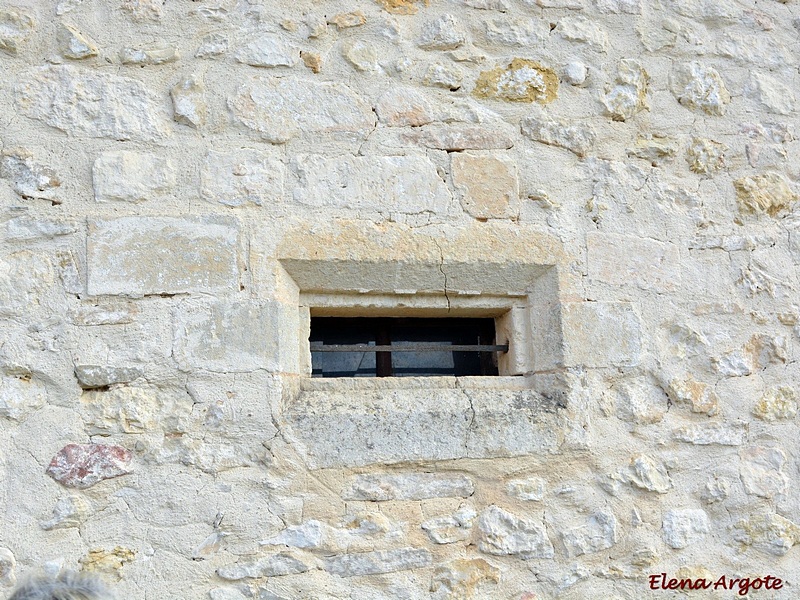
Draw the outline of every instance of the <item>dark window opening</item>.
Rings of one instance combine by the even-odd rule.
[[[487,318],[426,318],[388,317],[374,318],[312,317],[310,341],[313,377],[464,376],[498,376],[497,353],[507,351],[507,345],[495,345],[495,319]]]

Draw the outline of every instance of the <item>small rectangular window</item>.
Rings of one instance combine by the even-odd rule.
[[[508,351],[508,346],[495,344],[495,321],[491,318],[330,317],[311,317],[310,345],[312,361],[312,377],[483,376],[498,376],[497,353]]]

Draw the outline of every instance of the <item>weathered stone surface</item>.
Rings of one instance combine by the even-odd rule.
[[[285,167],[272,153],[248,149],[241,149],[226,153],[211,150],[207,155],[201,173],[201,196],[207,201],[235,207],[250,204],[261,206],[283,202]]]
[[[620,14],[641,14],[642,10],[642,0],[595,0],[594,4],[598,11],[603,13]]]
[[[782,83],[773,77],[756,71],[751,71],[749,79],[744,90],[746,95],[757,102],[770,113],[782,115],[791,115],[796,109],[796,98],[792,88]]]
[[[301,51],[300,55],[304,65],[314,73],[319,73],[322,69],[322,55],[318,53],[305,51]]]
[[[623,302],[568,302],[563,304],[562,319],[564,346],[564,364],[568,366],[581,365],[586,367],[629,366],[638,364],[642,350],[640,317],[635,312],[632,304]]]
[[[200,368],[215,372],[245,372],[265,369],[273,371],[278,369],[280,354],[283,349],[280,332],[282,312],[275,301],[204,301],[186,300],[175,310],[173,355],[184,369]]]
[[[784,556],[800,539],[800,526],[788,519],[778,514],[755,514],[740,520],[734,525],[734,538],[745,545],[754,547],[777,556]]]
[[[13,586],[16,582],[16,560],[14,555],[8,548],[0,547],[0,585],[7,587]]]
[[[539,44],[546,38],[546,32],[545,25],[542,21],[528,18],[505,18],[503,19],[491,19],[486,21],[486,37],[489,42],[508,46],[525,48]]]
[[[728,497],[730,490],[730,485],[728,480],[724,478],[713,477],[708,480],[700,491],[700,497],[703,502],[707,504],[712,504],[723,501]]]
[[[293,67],[300,59],[300,48],[279,34],[263,34],[249,42],[235,53],[235,57],[238,62],[257,67]]]
[[[238,272],[238,227],[233,219],[221,216],[175,218],[167,217],[128,217],[90,222],[87,249],[88,277],[88,292],[93,295],[111,294],[133,296],[149,294],[200,292],[231,292],[239,289]]]
[[[590,516],[584,525],[562,532],[561,537],[568,556],[573,557],[595,553],[613,546],[617,543],[617,521],[613,514],[600,511]]]
[[[507,66],[481,72],[473,90],[473,95],[479,98],[494,99],[512,102],[537,102],[541,104],[547,104],[556,99],[558,92],[558,77],[552,69],[532,60],[520,58],[515,58]]]
[[[577,61],[572,61],[565,66],[563,72],[563,80],[574,86],[582,86],[586,81],[589,74],[589,68],[584,64]]]
[[[783,174],[772,172],[759,175],[741,177],[734,181],[739,209],[742,213],[761,214],[766,213],[772,217],[784,210],[789,210],[799,197],[792,189],[789,182]]]
[[[459,193],[462,206],[466,212],[479,219],[498,218],[507,218],[515,216],[519,210],[519,188],[516,163],[503,157],[486,155],[479,155],[464,152],[453,154],[451,161],[451,172],[454,186]]]
[[[460,89],[462,85],[463,77],[463,72],[459,67],[443,63],[437,62],[430,64],[423,78],[423,83],[428,86],[434,87],[438,87],[453,91]]]
[[[20,49],[20,45],[29,37],[34,29],[36,24],[32,16],[22,11],[9,7],[10,8],[0,9],[0,50],[12,55],[17,55]]]
[[[482,559],[458,559],[436,567],[432,578],[430,591],[435,592],[446,591],[448,599],[453,600],[480,597],[478,589],[489,583],[499,584],[501,577],[501,571]]]
[[[298,155],[291,164],[299,180],[299,185],[292,192],[295,201],[305,205],[318,207],[327,206],[352,209],[365,209],[383,212],[402,213],[443,213],[447,211],[450,200],[450,194],[444,182],[439,176],[433,163],[423,154],[403,156],[330,158],[320,155]]]
[[[426,532],[431,540],[437,544],[448,544],[466,540],[471,537],[471,530],[473,522],[477,514],[472,508],[466,505],[462,505],[452,516],[441,517],[435,518],[422,522],[421,526]]]
[[[252,578],[274,577],[293,574],[303,573],[309,570],[309,566],[297,557],[287,552],[283,552],[265,557],[252,562],[240,562],[217,569],[217,575],[223,579],[233,581]]]
[[[58,189],[61,185],[61,181],[54,171],[35,160],[31,152],[21,149],[6,150],[0,156],[0,177],[8,179],[15,192],[24,198],[37,198],[50,200],[56,203],[61,203],[57,198]]]
[[[639,138],[635,145],[626,149],[626,155],[649,161],[652,166],[661,166],[666,163],[671,162],[677,153],[677,149],[676,145],[672,140],[658,137],[651,137],[649,138]]]
[[[554,558],[554,549],[543,525],[528,519],[520,518],[492,504],[482,512],[478,522],[479,536],[478,547],[481,552],[497,555],[514,555],[526,560],[533,558]]]
[[[271,143],[284,143],[301,133],[317,137],[323,134],[343,137],[347,139],[363,139],[375,126],[375,116],[370,107],[348,87],[339,83],[321,83],[306,81],[292,77],[272,79],[254,77],[239,87],[236,93],[229,98],[228,104],[236,119]]]
[[[131,305],[101,305],[87,304],[70,310],[69,317],[73,324],[81,326],[116,325],[127,324],[133,322],[137,311],[135,307]]]
[[[559,20],[557,30],[564,39],[571,41],[583,43],[598,52],[606,52],[608,44],[608,34],[604,29],[596,24],[595,20],[590,20],[581,16],[571,17],[567,16]]]
[[[246,596],[238,587],[220,587],[216,588],[212,588],[208,593],[209,600],[247,600],[250,596]]]
[[[506,485],[506,493],[513,497],[523,500],[530,501],[541,501],[544,496],[546,481],[538,477],[532,477],[524,479],[517,479],[509,481]]]
[[[417,13],[419,9],[417,5],[421,0],[376,0],[377,3],[383,7],[383,9],[390,13],[400,15],[412,15]]]
[[[201,45],[198,48],[195,54],[196,58],[216,58],[227,53],[229,46],[229,42],[228,37],[220,33],[210,33],[203,37]]]
[[[378,70],[378,52],[375,46],[366,40],[355,39],[353,40],[347,40],[342,47],[342,54],[347,61],[358,71],[365,72],[372,72]]]
[[[420,500],[429,498],[450,497],[470,497],[474,492],[473,483],[471,479],[463,475],[440,473],[408,473],[395,475],[388,474],[370,475],[357,475],[350,483],[343,493],[343,499],[348,500],[383,501],[394,500]]]
[[[95,42],[89,37],[81,33],[77,28],[65,23],[60,26],[57,34],[57,38],[62,56],[75,60],[80,60],[98,55],[98,49]]]
[[[146,66],[159,65],[176,61],[180,58],[176,47],[162,44],[157,45],[145,48],[125,48],[121,49],[119,54],[121,63],[125,65]]]
[[[449,152],[471,150],[508,149],[514,146],[513,140],[507,135],[502,132],[485,127],[472,125],[427,125],[416,130],[404,133],[404,137],[409,141],[428,148],[444,150]]]
[[[37,218],[23,216],[10,219],[5,223],[6,240],[28,241],[44,239],[53,239],[61,236],[65,236],[76,232],[77,228],[74,222],[55,219]]]
[[[690,168],[694,172],[701,174],[711,174],[718,171],[725,166],[725,153],[727,149],[725,145],[708,139],[700,138],[693,138],[687,149],[687,153],[686,158]]]
[[[693,413],[702,413],[712,416],[718,413],[719,409],[719,399],[712,386],[702,382],[697,381],[690,377],[680,379],[675,378],[670,381],[667,389],[667,393],[672,401],[679,405],[686,405],[690,406]]]
[[[105,137],[117,140],[159,140],[170,134],[169,119],[164,104],[160,98],[137,80],[119,76],[79,70],[69,66],[50,66],[33,69],[15,88],[16,105],[24,115],[44,122],[71,135],[83,135],[91,137]]]
[[[27,415],[45,405],[48,400],[47,388],[38,381],[31,378],[29,374],[23,372],[0,375],[0,416],[17,421],[24,419]]]
[[[790,420],[795,418],[798,410],[798,405],[796,399],[796,394],[793,388],[786,386],[780,386],[767,389],[754,407],[752,412],[758,418],[768,422],[774,422],[780,420]]]
[[[149,200],[169,192],[176,185],[176,173],[171,161],[155,155],[124,151],[108,151],[100,155],[94,163],[92,171],[92,178],[96,202],[125,201],[123,202],[139,202]]]
[[[129,14],[134,21],[139,22],[159,22],[163,13],[163,0],[123,0],[121,6],[124,11]]]
[[[66,487],[81,489],[89,488],[103,480],[117,477],[131,473],[130,463],[132,458],[131,452],[121,446],[98,444],[68,444],[53,457],[46,471],[52,478]]]
[[[705,66],[698,62],[678,64],[672,71],[670,75],[670,83],[672,91],[679,103],[691,109],[698,110],[710,115],[720,116],[725,114],[726,106],[730,101],[730,96],[720,75],[714,68]]]
[[[585,156],[593,147],[596,140],[596,134],[591,127],[578,124],[571,124],[565,121],[549,119],[541,115],[524,118],[520,124],[522,134],[537,142],[566,149],[581,157]]]
[[[423,94],[414,88],[399,85],[390,87],[383,95],[379,97],[375,105],[375,110],[381,122],[391,127],[416,127],[430,123],[434,120],[434,112],[430,102]]]
[[[713,444],[729,446],[738,446],[743,444],[748,430],[746,423],[733,421],[729,423],[720,423],[698,424],[689,425],[675,429],[673,432],[674,439],[685,442],[698,445],[709,445]]]
[[[681,509],[677,510],[670,510],[665,513],[662,524],[664,540],[667,545],[677,549],[684,548],[693,543],[702,540],[710,530],[710,525],[707,513],[700,509]]]
[[[207,104],[205,100],[204,86],[200,78],[194,74],[181,78],[170,91],[173,106],[174,120],[179,123],[196,128],[205,124],[207,113]]]
[[[726,352],[719,356],[712,357],[712,363],[718,374],[728,377],[738,377],[750,375],[757,371],[770,365],[785,363],[787,359],[787,340],[784,336],[774,337],[763,334],[755,334],[742,346]]]
[[[280,545],[303,549],[337,550],[342,546],[338,532],[330,526],[317,520],[313,519],[296,526],[289,526],[276,535],[261,542],[261,545],[275,546]]]
[[[649,424],[656,423],[662,420],[667,409],[667,399],[661,389],[644,379],[632,379],[620,383],[613,388],[615,399],[616,417],[623,421],[635,424]]]
[[[63,529],[73,527],[79,527],[91,513],[91,506],[88,501],[77,495],[70,495],[72,496],[63,497],[58,500],[53,510],[53,515],[51,519],[40,522],[41,528],[47,531],[57,529]]]
[[[361,10],[345,13],[339,13],[328,19],[328,23],[335,25],[339,30],[362,26],[366,23],[366,17]],[[319,37],[319,32],[315,35],[309,37]]]
[[[650,77],[638,61],[626,59],[619,62],[614,83],[607,90],[602,102],[614,121],[626,121],[642,110],[648,109],[647,93]]]
[[[432,558],[429,550],[413,548],[400,548],[402,549],[339,555],[324,559],[324,569],[328,572],[341,577],[349,577],[379,574],[426,567],[432,565]]]
[[[746,492],[750,494],[766,498],[772,498],[786,493],[788,484],[788,477],[782,472],[782,468],[786,461],[786,454],[781,449],[758,446],[745,448],[740,451],[741,464],[740,469],[740,476]]]
[[[131,562],[135,559],[136,551],[126,547],[116,546],[113,549],[103,548],[90,549],[87,555],[80,559],[81,569],[86,572],[99,573],[117,580],[121,579],[120,571],[122,567]]]
[[[418,42],[418,46],[427,50],[453,50],[463,45],[466,41],[466,33],[464,27],[456,17],[451,14],[446,13],[436,19],[426,22],[423,26]]]
[[[134,367],[108,367],[93,365],[76,365],[74,372],[79,384],[84,389],[88,389],[106,387],[113,384],[122,383],[128,383],[142,376],[143,372],[139,369]]]
[[[624,471],[623,476],[628,482],[638,488],[663,494],[668,492],[672,485],[670,478],[664,465],[659,463],[652,458],[646,455],[639,455],[632,458],[629,467]]]
[[[642,289],[652,289],[662,292],[673,290],[681,285],[680,255],[677,247],[672,244],[634,236],[599,233],[588,233],[587,238],[588,268],[590,278],[615,285],[634,285]]]

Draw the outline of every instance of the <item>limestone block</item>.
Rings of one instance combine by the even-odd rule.
[[[44,122],[71,135],[109,138],[117,140],[139,140],[150,141],[163,139],[171,133],[167,111],[161,98],[137,80],[110,74],[85,71],[69,66],[46,66],[33,69],[15,86],[15,97],[18,108],[24,115]]]
[[[421,127],[412,131],[404,133],[404,138],[423,147],[453,152],[473,150],[508,149],[514,146],[513,138],[501,131],[485,127],[473,125],[438,125],[434,124]]]
[[[320,135],[331,135],[353,140],[363,140],[374,128],[375,116],[370,106],[345,85],[338,83],[305,81],[294,77],[276,78],[253,77],[239,87],[236,93],[229,97],[228,104],[236,119],[247,127],[259,133],[263,139],[272,143],[284,143],[301,132],[314,138]]]
[[[103,480],[117,477],[131,473],[130,463],[132,459],[132,452],[120,446],[99,444],[68,444],[53,457],[46,471],[48,475],[66,487],[81,489],[89,488]]]
[[[20,49],[20,45],[29,37],[34,29],[36,24],[32,16],[22,11],[8,7],[0,10],[0,50],[12,55],[17,55]]]
[[[383,8],[385,10],[390,13],[400,15],[412,15],[418,13],[418,8],[417,3],[422,0],[376,0]]]
[[[639,138],[634,146],[626,149],[626,155],[649,161],[652,166],[659,166],[672,161],[677,153],[677,148],[674,141],[666,138],[651,137]]]
[[[608,35],[604,28],[598,26],[594,20],[590,20],[584,17],[571,17],[567,16],[558,21],[557,30],[563,38],[569,41],[584,43],[595,51],[604,53],[607,49],[608,43]]]
[[[608,112],[614,121],[625,121],[632,118],[636,113],[649,108],[647,97],[648,87],[650,79],[649,75],[644,69],[639,62],[631,59],[626,59],[619,62],[614,83],[606,89],[606,93],[602,100]]]
[[[597,137],[591,126],[571,123],[566,121],[549,119],[542,114],[540,115],[527,117],[520,122],[521,133],[535,141],[548,145],[564,148],[581,157],[585,156],[593,147]]]
[[[436,62],[429,65],[423,77],[423,84],[432,87],[438,87],[453,91],[460,89],[462,85],[463,77],[463,72],[459,67],[450,65],[445,63]]]
[[[9,219],[6,223],[6,240],[22,241],[45,240],[50,240],[62,236],[69,235],[77,231],[76,225],[73,221],[69,221],[57,219],[39,218],[22,216]]]
[[[65,497],[59,498],[53,510],[53,514],[52,518],[46,521],[41,521],[40,525],[42,529],[48,531],[56,529],[63,529],[73,527],[79,527],[90,515],[92,511],[90,503],[79,495],[72,495]]]
[[[125,65],[144,66],[160,65],[177,61],[179,57],[178,51],[176,47],[163,44],[160,44],[149,47],[143,48],[125,48],[121,49],[119,54],[121,63]]]
[[[451,160],[451,172],[455,188],[459,191],[462,206],[466,212],[479,219],[498,218],[511,218],[517,215],[519,210],[519,187],[516,163],[506,158],[495,155],[481,155],[463,152],[453,154]]]
[[[121,6],[122,10],[129,14],[135,22],[159,22],[163,13],[163,0],[123,0]]]
[[[247,372],[262,369],[273,371],[278,370],[282,343],[281,327],[289,327],[290,322],[283,321],[282,311],[278,303],[269,301],[250,301],[188,300],[180,304],[174,315],[174,333],[173,354],[181,367],[186,370],[200,368],[215,372]]]
[[[586,554],[592,554],[611,547],[617,543],[617,522],[613,514],[599,511],[590,516],[584,525],[562,532],[561,537],[568,557],[572,558]]]
[[[796,109],[796,98],[793,89],[768,75],[752,71],[744,90],[745,95],[754,100],[769,113],[784,115],[791,115]]]
[[[426,520],[421,525],[422,529],[425,530],[431,540],[437,544],[448,544],[466,540],[470,538],[473,521],[478,514],[472,508],[466,505],[462,505],[452,516],[440,517]]]
[[[81,33],[77,28],[63,22],[58,30],[57,38],[62,56],[75,60],[80,60],[98,55],[98,49],[95,42],[89,37]]]
[[[700,138],[693,138],[687,149],[686,158],[690,168],[693,172],[701,174],[712,174],[719,170],[725,166],[725,154],[727,147],[723,144],[708,139]]]
[[[357,475],[352,479],[342,495],[345,500],[377,501],[398,500],[421,500],[430,498],[451,497],[460,497],[465,498],[471,496],[474,492],[473,482],[470,478],[463,475],[442,473],[408,473],[399,475],[389,474],[367,475]]]
[[[574,86],[581,86],[586,82],[589,72],[588,67],[583,63],[576,61],[572,61],[565,66],[563,72],[563,80]]]
[[[670,74],[670,85],[673,93],[679,103],[691,109],[701,111],[710,115],[721,116],[725,114],[726,106],[730,101],[730,96],[720,75],[714,68],[705,66],[698,62],[678,64]]]
[[[229,46],[229,41],[227,37],[220,33],[211,33],[204,36],[200,45],[195,53],[195,57],[200,58],[217,58],[227,53]]]
[[[220,578],[231,581],[253,578],[274,577],[302,573],[308,571],[310,567],[304,561],[288,552],[281,552],[254,561],[238,562],[232,565],[219,568],[216,573]]]
[[[328,572],[341,577],[348,577],[381,574],[411,569],[429,567],[432,563],[432,556],[428,550],[408,547],[392,550],[338,555],[324,559],[324,569]]]
[[[14,555],[8,548],[0,547],[0,585],[7,587],[13,586],[16,582],[16,560]]]
[[[537,102],[541,104],[547,104],[556,99],[558,92],[558,77],[554,70],[535,61],[521,58],[515,58],[507,65],[480,73],[472,93],[478,98],[495,99],[510,102]]]
[[[352,39],[344,42],[342,46],[342,54],[347,61],[358,71],[365,72],[373,72],[378,70],[378,52],[375,46],[369,41],[358,39]]]
[[[321,72],[322,66],[322,56],[320,53],[305,51],[301,51],[300,55],[304,65],[314,73],[318,73]]]
[[[686,0],[682,2],[675,2],[673,5],[678,14],[705,22],[711,25],[720,26],[740,22],[742,10],[731,0]]]
[[[205,124],[207,112],[207,106],[204,93],[205,89],[201,79],[196,74],[181,78],[170,91],[173,106],[174,120],[179,123],[197,128]]]
[[[700,509],[679,509],[666,511],[662,522],[664,540],[667,545],[676,549],[684,548],[693,543],[702,540],[710,530],[710,524],[707,513]]]
[[[680,256],[678,249],[675,245],[635,236],[599,233],[587,233],[588,275],[593,279],[614,285],[634,285],[642,289],[652,289],[662,292],[672,291],[681,285]]]
[[[300,48],[279,34],[267,34],[260,35],[247,43],[236,52],[234,56],[238,62],[257,67],[290,67],[295,65],[300,57]]]
[[[129,202],[140,202],[168,193],[176,184],[176,173],[171,161],[156,155],[139,153],[128,151],[110,151],[102,154],[93,162],[92,177],[96,202],[124,201]]]
[[[568,302],[563,304],[562,313],[562,322],[564,346],[564,366],[583,366],[591,368],[599,368],[613,366],[632,366],[638,364],[642,350],[640,319],[631,303],[623,302]]]
[[[143,373],[141,369],[134,367],[116,367],[92,365],[76,365],[74,372],[80,386],[84,389],[100,388],[120,383],[128,383],[142,376]]]
[[[496,555],[511,555],[518,556],[524,560],[535,558],[545,558],[552,559],[554,555],[554,549],[543,525],[532,520],[518,517],[492,504],[482,512],[478,522],[479,534],[479,550],[484,553]]]
[[[117,386],[109,390],[88,391],[80,396],[80,411],[86,425],[91,434],[106,435],[116,433],[142,433],[156,431],[162,431],[173,434],[180,434],[189,430],[189,420],[192,410],[192,400],[186,393],[169,391],[147,386]]]
[[[261,542],[261,545],[271,546],[282,545],[295,548],[331,551],[336,551],[342,548],[343,536],[336,530],[330,526],[317,520],[312,519],[304,522],[300,525],[287,527],[276,535]]]
[[[443,590],[447,592],[446,598],[452,600],[474,598],[481,597],[478,590],[488,583],[500,583],[501,571],[482,559],[457,559],[436,567],[431,582],[431,592],[437,592]]]
[[[241,149],[225,153],[211,150],[207,155],[201,173],[201,196],[207,201],[235,207],[250,204],[261,206],[283,202],[285,174],[285,166],[272,153],[249,149]]]
[[[788,519],[778,514],[754,514],[738,521],[734,526],[734,539],[748,546],[752,546],[777,556],[784,556],[800,539],[800,526]]]
[[[786,454],[778,448],[756,446],[741,449],[740,454],[741,459],[740,470],[740,476],[746,492],[750,494],[766,498],[771,498],[787,493],[788,479],[782,468],[786,461]]]
[[[732,422],[728,423],[719,423],[697,424],[689,425],[673,430],[673,438],[677,440],[697,445],[709,445],[714,444],[728,446],[738,446],[743,444],[748,431],[747,424],[742,422]]]
[[[700,495],[701,500],[707,504],[712,504],[723,501],[728,497],[730,490],[730,485],[728,480],[724,478],[713,477],[707,481],[701,490]]]
[[[48,390],[43,384],[26,373],[11,373],[0,376],[0,416],[17,421],[24,419],[31,412],[45,405],[48,400]]]
[[[298,186],[293,190],[293,197],[295,201],[308,206],[372,210],[376,211],[413,214],[426,212],[441,214],[447,211],[450,200],[450,193],[432,161],[422,154],[403,156],[366,156],[328,157],[317,155],[302,154],[295,157],[292,166],[299,180]]]
[[[780,36],[766,35],[760,31],[753,35],[745,35],[728,30],[716,46],[717,53],[722,56],[733,58],[747,67],[757,66],[765,67],[770,71],[777,71],[786,66],[796,64],[796,59],[789,47],[779,42]],[[748,11],[752,18],[754,11]],[[761,16],[768,18],[765,14],[761,12]]]
[[[132,323],[137,312],[136,307],[130,304],[87,304],[71,309],[68,315],[70,320],[74,325],[81,326],[116,325]]]
[[[719,409],[719,399],[712,385],[697,381],[690,377],[684,378],[673,378],[669,383],[667,389],[667,393],[670,399],[678,405],[686,405],[690,406],[693,413],[701,413],[712,416],[718,413]]]
[[[506,487],[506,493],[511,496],[526,501],[542,501],[545,492],[546,482],[544,479],[537,477],[532,477],[524,479],[517,479],[507,482]]]
[[[526,18],[507,18],[490,19],[486,21],[486,39],[491,43],[508,46],[525,48],[538,45],[546,38],[546,31],[545,24],[541,20]]]
[[[430,123],[435,120],[433,109],[426,96],[414,88],[406,86],[393,85],[383,95],[379,97],[375,105],[375,110],[381,122],[391,127],[416,127]]]
[[[149,294],[196,292],[219,293],[239,291],[238,242],[239,232],[235,220],[224,216],[200,217],[128,217],[90,222],[87,249],[88,277],[88,290],[93,296],[102,294],[137,296]]]
[[[19,148],[4,151],[0,156],[0,177],[7,179],[17,194],[24,198],[37,198],[49,200],[60,205],[61,202],[56,195],[61,184],[60,180],[53,170],[43,165],[35,159],[32,153],[25,149]]]
[[[746,176],[734,181],[739,209],[741,213],[760,214],[766,213],[771,216],[775,216],[783,210],[789,210],[798,199],[797,195],[792,189],[790,183],[783,174],[772,172],[768,172],[760,175]]]
[[[791,420],[795,418],[798,410],[798,405],[796,399],[796,394],[793,388],[786,386],[768,388],[753,408],[753,414],[757,417],[768,422],[774,422],[778,420]]]
[[[649,424],[656,423],[662,420],[667,409],[668,402],[662,390],[645,379],[641,378],[624,381],[612,388],[615,398],[616,417],[623,421],[636,424]]]
[[[21,251],[4,255],[0,254],[0,315],[7,316],[18,314],[25,314],[27,319],[31,307],[40,301],[41,296],[54,284],[56,275],[50,260],[40,254],[27,251]]]
[[[69,12],[80,6],[83,0],[60,0],[56,7],[56,15],[60,16]]]
[[[621,14],[641,14],[642,10],[642,0],[595,0],[595,6],[600,13]]]
[[[646,455],[639,455],[632,458],[630,465],[623,473],[623,477],[631,484],[638,488],[663,494],[668,492],[672,485],[671,481],[665,466],[654,459]]]
[[[328,19],[328,23],[335,25],[339,30],[362,26],[366,23],[366,17],[361,10],[345,13],[339,13]],[[311,35],[308,37],[318,37],[321,35],[318,31],[315,35]]]
[[[252,597],[251,594],[245,595],[239,588],[233,587],[219,587],[209,590],[208,594],[209,600],[247,600]]]
[[[114,578],[118,580],[121,579],[120,569],[127,564],[133,561],[136,555],[136,551],[126,547],[118,546],[111,548],[98,548],[90,549],[87,555],[80,559],[81,569],[88,572],[100,573],[106,576]]]
[[[420,36],[417,45],[426,50],[453,50],[463,45],[466,41],[466,32],[464,27],[458,19],[451,14],[447,13],[435,19],[427,22],[423,24]]]
[[[772,365],[786,363],[787,359],[787,339],[783,336],[774,337],[764,334],[755,334],[742,346],[726,352],[719,356],[712,357],[712,364],[717,372],[722,376],[733,377],[746,376]]]

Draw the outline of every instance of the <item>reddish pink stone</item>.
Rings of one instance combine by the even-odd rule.
[[[68,444],[54,456],[46,472],[54,479],[66,487],[85,489],[103,480],[131,473],[128,469],[132,456],[130,451],[120,446],[99,444]]]

